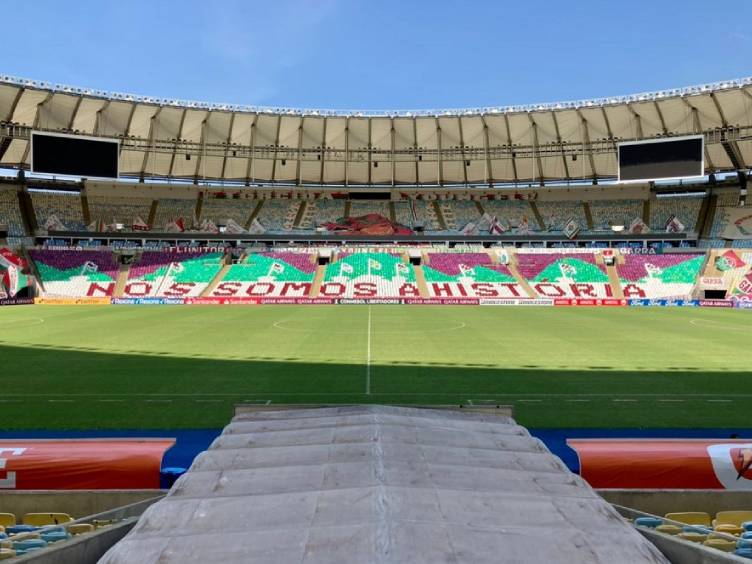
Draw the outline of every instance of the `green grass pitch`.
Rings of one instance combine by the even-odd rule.
[[[0,308],[0,429],[140,429],[214,428],[226,425],[236,402],[454,404],[489,400],[514,405],[518,422],[533,427],[749,427],[752,402],[752,316],[746,311],[685,308],[575,308],[439,306],[37,306]]]

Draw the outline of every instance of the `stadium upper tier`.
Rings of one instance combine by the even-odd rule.
[[[752,78],[657,92],[573,102],[459,110],[388,111],[378,112],[246,107],[117,94],[2,76],[0,80],[0,166],[30,168],[29,136],[32,129],[118,139],[121,144],[119,171],[124,177],[169,178],[245,183],[272,182],[288,184],[353,185],[438,185],[516,183],[542,184],[549,181],[615,178],[617,171],[616,142],[689,134],[705,135],[705,172],[747,170],[752,164]]]

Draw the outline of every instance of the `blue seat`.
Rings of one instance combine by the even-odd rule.
[[[48,543],[52,543],[64,540],[66,540],[72,536],[64,530],[53,530],[51,531],[45,531],[40,535],[42,540],[46,541]]]
[[[663,524],[663,519],[652,517],[640,517],[634,520],[635,525],[645,527],[654,528],[662,524]]]
[[[740,536],[740,538],[745,539],[752,539],[752,531],[744,531]]]
[[[16,525],[6,528],[6,533],[11,534],[16,534],[35,531],[39,528],[31,525]]]
[[[752,560],[752,549],[748,548],[743,548],[735,550],[733,554],[740,557]]]
[[[752,531],[752,521],[746,521],[740,524],[745,531]]]
[[[17,551],[27,551],[33,549],[43,548],[47,546],[47,542],[41,539],[26,539],[13,542],[13,548]]]

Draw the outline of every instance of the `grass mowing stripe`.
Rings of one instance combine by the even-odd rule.
[[[745,331],[720,330],[720,325],[748,326],[749,312],[668,308],[521,308],[358,306],[153,307],[33,306],[0,310],[4,394],[0,425],[7,429],[42,428],[194,428],[223,426],[231,416],[232,405],[251,398],[278,403],[462,403],[468,398],[489,398],[517,405],[516,416],[522,424],[541,427],[607,426],[748,427],[748,414],[752,405],[752,353]],[[366,392],[363,379],[362,333],[366,338]],[[709,331],[690,319],[700,319],[719,327]],[[691,401],[703,401],[704,409],[687,410]],[[274,327],[275,323],[298,330],[283,331]],[[28,409],[33,402],[45,402],[40,409]],[[374,370],[378,371],[378,387],[374,390]],[[45,321],[28,325],[31,316]],[[48,402],[50,398],[76,401]],[[615,403],[613,399],[641,400]]]

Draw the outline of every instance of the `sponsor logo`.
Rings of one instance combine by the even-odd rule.
[[[36,301],[32,298],[8,298],[6,299],[0,299],[0,306],[28,305],[33,305]]]
[[[743,444],[737,443],[709,445],[707,451],[710,458],[715,476],[725,489],[734,490],[752,491],[752,443]]]
[[[479,299],[479,305],[492,306],[550,306],[554,305],[554,300],[550,299]]]
[[[186,301],[181,298],[114,298],[109,301],[114,305],[183,305]]]
[[[715,300],[701,299],[698,304],[702,307],[723,307],[728,308],[733,307],[733,302],[730,300]]]
[[[108,305],[112,302],[110,298],[100,297],[80,297],[76,298],[42,297],[40,298],[35,298],[34,303],[36,304],[49,305]]]

